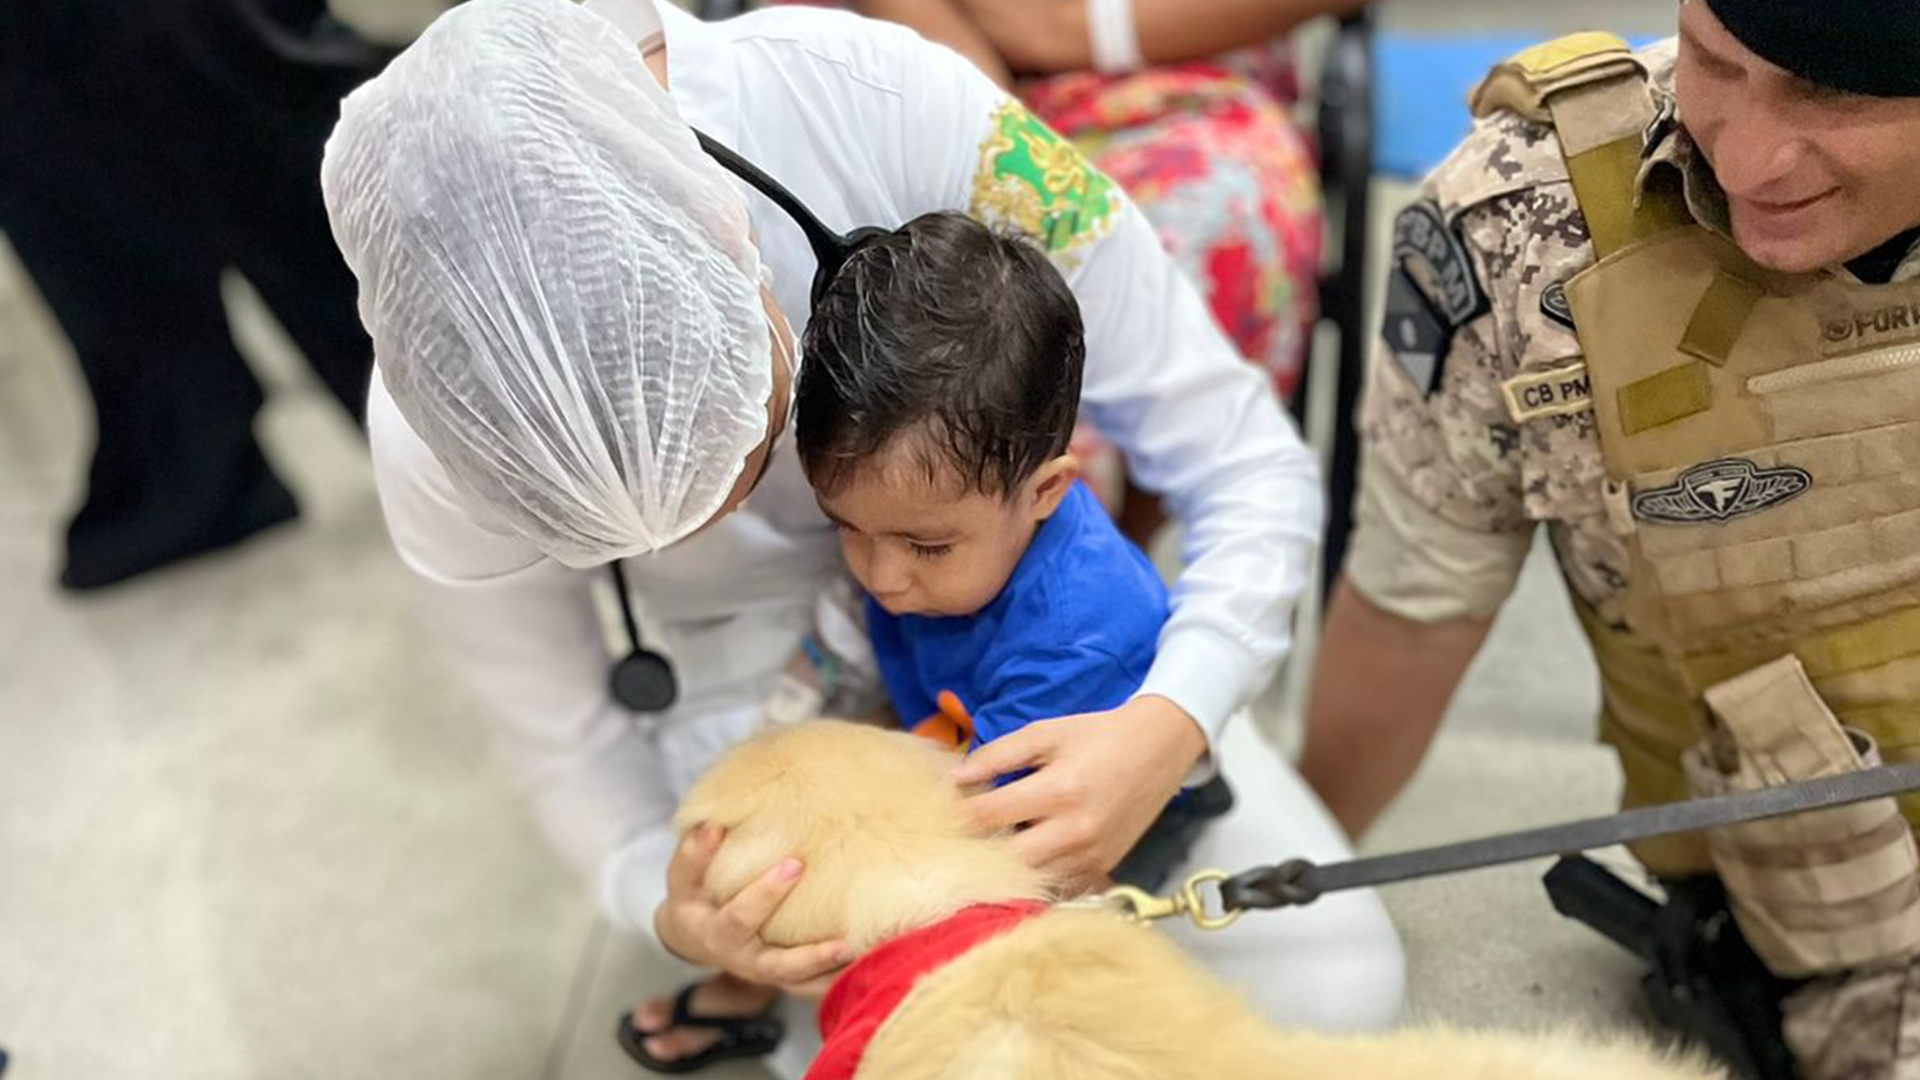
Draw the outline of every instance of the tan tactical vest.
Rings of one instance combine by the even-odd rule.
[[[1764,270],[1687,214],[1678,183],[1638,190],[1645,140],[1657,114],[1644,71],[1623,42],[1605,35],[1579,35],[1530,50],[1497,69],[1474,95],[1477,114],[1508,107],[1556,128],[1597,261],[1567,283],[1607,474],[1608,516],[1632,553],[1632,575],[1617,621],[1583,614],[1603,680],[1602,734],[1622,756],[1629,806],[1858,768],[1874,751],[1840,732],[1839,723],[1866,734],[1887,760],[1920,758],[1920,282],[1869,287],[1831,273],[1787,275]],[[1635,851],[1651,871],[1674,876],[1717,868],[1730,885],[1743,926],[1776,970],[1797,974],[1920,949],[1920,893],[1912,838],[1889,800],[1848,813],[1824,812],[1769,834],[1784,844],[1732,830],[1651,843]],[[1920,798],[1907,797],[1899,810],[1920,825]]]

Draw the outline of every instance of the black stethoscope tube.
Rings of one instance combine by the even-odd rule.
[[[698,129],[693,130],[699,144],[715,161],[774,203],[798,225],[816,258],[816,269],[810,288],[810,303],[817,305],[829,284],[856,250],[867,241],[887,233],[883,228],[867,226],[843,235],[828,228],[793,193],[750,162]],[[644,645],[620,560],[608,564],[630,650],[614,664],[609,677],[609,692],[614,700],[636,713],[659,713],[671,708],[678,696],[677,676],[671,662],[662,654]]]

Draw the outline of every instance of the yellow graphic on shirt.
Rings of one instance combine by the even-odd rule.
[[[983,223],[1015,228],[1039,241],[1050,254],[1067,257],[1106,234],[1117,218],[1122,203],[1118,187],[1084,158],[1079,151],[1016,101],[1009,99],[995,111],[992,130],[982,144],[969,213]]]

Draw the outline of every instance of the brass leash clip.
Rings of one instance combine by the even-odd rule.
[[[1223,909],[1219,915],[1211,913],[1201,887],[1225,882],[1230,876],[1222,870],[1211,869],[1198,872],[1188,878],[1179,890],[1166,897],[1157,896],[1135,886],[1118,886],[1066,906],[1096,908],[1111,911],[1131,921],[1143,924],[1184,915],[1200,930],[1220,930],[1234,923],[1242,913],[1239,909]]]

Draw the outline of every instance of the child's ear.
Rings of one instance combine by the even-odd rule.
[[[1036,520],[1046,520],[1056,511],[1080,475],[1080,464],[1073,454],[1063,454],[1042,464],[1027,481]]]

